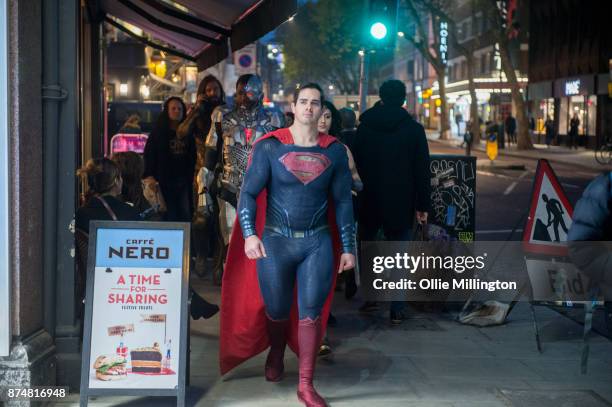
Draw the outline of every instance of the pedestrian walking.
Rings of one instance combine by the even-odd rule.
[[[505,149],[505,125],[501,115],[497,116],[496,128],[498,147],[500,149]]]
[[[535,130],[536,125],[534,117],[531,115],[530,114],[529,121],[529,131],[530,137],[532,141],[534,140]]]
[[[170,97],[166,102],[155,126],[147,141],[144,153],[145,167],[143,179],[147,188],[155,189],[159,187],[166,203],[167,209],[165,221],[191,222],[193,210],[193,189],[194,171],[196,160],[196,152],[195,141],[191,135],[180,137],[177,133],[177,128],[184,118],[185,112],[185,105],[180,97]]]
[[[296,120],[289,129],[283,128],[268,134],[255,143],[249,166],[245,174],[238,205],[240,229],[232,235],[222,289],[221,351],[220,353],[222,374],[271,345],[265,365],[265,376],[268,381],[281,381],[284,371],[284,352],[288,340],[294,350],[298,344],[299,367],[298,400],[308,407],[325,407],[327,403],[312,386],[317,354],[327,318],[336,273],[352,268],[355,263],[354,224],[351,195],[351,178],[345,146],[332,137],[317,130],[324,99],[320,85],[308,84],[297,90],[292,105]],[[295,291],[297,292],[298,320],[290,318]],[[328,217],[334,218],[340,235],[330,231]],[[264,226],[261,240],[256,229],[256,222]],[[332,242],[337,237],[341,242],[341,248],[334,249]],[[261,295],[253,295],[252,289],[260,290]],[[326,210],[333,203],[331,214]],[[339,255],[339,264],[333,259]],[[265,189],[267,199],[261,195]]]
[[[354,110],[347,107],[345,107],[339,110],[341,121],[342,128],[338,137],[342,143],[343,142],[352,152],[355,136],[356,138],[356,115]]]
[[[267,108],[263,106],[264,94],[263,83],[259,75],[247,74],[240,76],[236,83],[236,92],[233,106],[220,106],[215,109],[212,115],[212,124],[206,140],[206,155],[204,168],[204,193],[207,199],[216,199],[219,207],[219,216],[218,223],[222,238],[220,243],[223,247],[221,254],[215,264],[213,272],[216,280],[220,282],[223,271],[223,261],[227,247],[229,243],[236,214],[237,202],[249,156],[254,142],[269,132],[284,126],[284,116],[282,112]]]
[[[204,165],[205,161],[206,147],[205,141],[212,124],[212,113],[217,107],[225,105],[225,94],[220,81],[214,75],[208,75],[203,78],[198,87],[196,103],[183,122],[178,126],[177,133],[181,138],[190,137],[195,141],[197,156],[194,172],[195,176],[194,191],[194,202],[195,208],[192,223],[192,240],[196,257],[195,264],[195,273],[202,277],[206,272],[207,259],[210,252],[215,252],[217,256],[222,256],[222,251],[217,242],[220,242],[217,220],[218,216],[218,208],[212,200],[207,200],[206,190],[206,171]]]
[[[356,115],[354,110],[347,107],[345,107],[339,110],[342,123],[342,129],[338,137],[349,149],[352,152],[357,131],[356,126]],[[345,286],[344,294],[346,299],[352,299],[356,294],[357,290],[355,270],[347,270],[343,275]],[[355,170],[351,169],[353,178],[353,204],[354,213],[357,214],[357,200],[355,195],[363,188],[363,186],[353,160],[353,162],[349,162],[349,166],[355,167]],[[355,183],[359,180],[360,186]]]
[[[548,117],[544,124],[545,128],[545,142],[547,146],[547,148],[550,148],[550,146],[553,140],[555,135],[554,132],[554,123],[551,117]]]
[[[505,130],[508,136],[508,143],[511,144],[517,144],[517,127],[516,120],[512,115],[511,113],[508,113],[504,125]]]
[[[318,129],[320,133],[327,134],[338,137],[342,130],[342,122],[340,113],[330,101],[325,100],[323,103],[323,111],[318,123]],[[348,157],[349,168],[351,171],[351,175],[353,180],[352,185],[353,195],[362,190],[362,182],[356,169],[353,156],[347,145],[343,143],[345,146]],[[353,296],[356,290],[354,278],[354,269],[350,269],[342,273],[341,278],[336,285],[336,290],[340,289],[342,280],[346,281],[349,275],[352,277],[346,285],[345,289],[351,291]],[[332,353],[332,349],[326,331],[319,352],[319,356],[326,356]],[[328,323],[331,327],[336,324],[336,319],[330,311]]]
[[[575,112],[570,122],[570,128],[568,134],[569,137],[568,142],[568,148],[572,149],[573,148],[577,149],[578,147],[578,134],[580,123],[577,112],[576,114]]]
[[[460,147],[464,147],[465,145],[466,152],[466,156],[470,156],[471,154],[471,148],[473,140],[473,135],[471,130],[472,124],[471,118],[466,124],[466,128],[463,136],[463,140],[460,146]]]
[[[461,124],[463,121],[463,117],[460,111],[456,111],[458,112],[455,115],[455,121],[457,128],[457,135],[460,136],[461,134]]]
[[[402,107],[407,92],[403,82],[396,80],[387,80],[379,89],[381,101],[361,115],[354,147],[356,164],[364,186],[359,198],[358,220],[360,227],[360,241],[377,241],[381,230],[386,240],[395,241],[408,241],[412,238],[413,222],[426,223],[430,204],[429,150],[424,128],[411,117]],[[392,324],[400,324],[405,318],[405,302],[391,302],[390,319]],[[367,311],[377,308],[376,303],[366,303],[360,310]]]

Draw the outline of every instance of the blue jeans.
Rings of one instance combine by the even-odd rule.
[[[363,227],[359,229],[360,241],[378,241],[378,234],[381,228],[384,234],[384,241],[411,241],[413,236],[412,228],[408,228],[396,230],[392,230],[382,227]],[[390,312],[400,312],[404,310],[406,306],[406,302],[402,301],[392,301],[390,305]]]

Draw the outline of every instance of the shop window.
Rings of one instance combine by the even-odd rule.
[[[585,96],[571,96],[570,101],[568,114],[567,121],[568,121],[567,126],[565,129],[569,134],[570,120],[576,116],[580,121],[578,129],[578,135],[586,135],[587,119],[587,113],[585,101]]]
[[[543,99],[539,101],[538,107],[535,113],[536,127],[536,132],[543,134],[545,133],[545,123],[548,117],[552,119],[550,120],[554,120],[554,101],[553,97],[548,99]]]

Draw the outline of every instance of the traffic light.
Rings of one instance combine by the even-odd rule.
[[[368,13],[366,17],[368,34],[370,40],[368,41],[374,49],[391,49],[394,47],[397,34],[397,16],[398,0],[370,0],[369,3]]]

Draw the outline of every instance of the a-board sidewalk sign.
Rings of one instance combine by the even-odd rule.
[[[442,240],[460,241],[466,243],[475,241],[476,187],[476,157],[468,157],[460,155],[439,155],[431,154],[430,159],[431,209],[429,221],[429,228],[430,238]]]
[[[89,396],[131,395],[136,396],[176,396],[178,406],[184,406],[185,400],[188,312],[189,223],[182,223],[96,221],[90,224],[84,332],[81,375],[80,406],[87,406]]]

